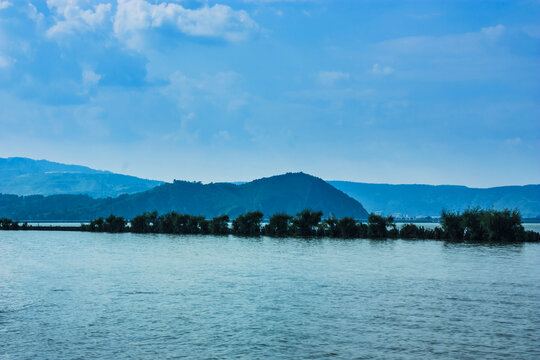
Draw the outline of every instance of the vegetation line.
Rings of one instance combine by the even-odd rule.
[[[22,224],[5,218],[0,220],[0,230],[60,230],[120,233],[124,232],[143,233],[220,235],[257,236],[263,235],[282,238],[289,237],[323,237],[352,239],[357,238],[384,239],[388,238],[417,239],[428,239],[458,241],[501,242],[540,242],[540,233],[524,230],[520,213],[516,210],[482,210],[477,208],[458,213],[442,211],[441,227],[430,229],[412,224],[407,224],[398,229],[391,216],[387,217],[371,214],[366,224],[349,217],[338,218],[332,217],[322,219],[322,212],[307,209],[293,216],[283,213],[274,214],[267,224],[262,224],[263,214],[259,211],[249,212],[234,219],[230,225],[229,215],[222,215],[209,220],[202,216],[195,216],[173,212],[158,216],[157,211],[149,212],[136,216],[129,221],[124,218],[111,215],[105,219],[99,218],[79,227],[61,227],[31,226],[26,223]]]

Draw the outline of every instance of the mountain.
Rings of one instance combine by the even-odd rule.
[[[84,219],[113,211],[131,215],[130,206],[137,214],[139,209],[156,209],[164,212],[173,209],[194,214],[210,214],[227,213],[233,215],[249,210],[266,208],[265,215],[280,211],[292,213],[305,204],[314,209],[335,209],[327,211],[358,217],[366,217],[364,213],[339,210],[331,200],[340,197],[321,184],[322,180],[311,177],[309,182],[306,174],[288,174],[249,182],[203,184],[178,181],[172,184],[92,169],[87,167],[25,158],[0,158],[0,193],[20,195],[87,195],[76,197],[21,197],[4,196],[0,204],[8,202],[27,215],[41,214],[46,218]],[[428,185],[403,185],[375,184],[340,181],[328,181],[327,183],[358,201],[370,212],[381,212],[386,215],[415,216],[439,216],[443,209],[461,211],[470,207],[519,209],[524,217],[540,217],[540,185],[506,186],[483,189],[449,185],[436,186]],[[65,201],[73,201],[73,207],[66,214]],[[309,188],[320,193],[317,197],[309,193]],[[4,206],[4,213],[9,213],[10,209]],[[46,202],[49,206],[41,208]],[[127,197],[121,194],[133,195]]]
[[[281,211],[293,215],[306,208],[323,211],[324,215],[333,214],[338,217],[348,216],[365,219],[369,215],[360,203],[319,178],[303,173],[288,173],[242,184],[220,183],[204,184],[197,182],[176,181],[172,183],[166,183],[146,191],[129,195],[125,194],[115,198],[95,199],[85,195],[20,196],[14,195],[0,195],[0,216],[20,220],[86,220],[111,214],[130,218],[143,212],[157,210],[160,214],[172,211],[194,215],[202,215],[208,218],[224,214],[234,217],[248,211],[260,210],[267,217]]]
[[[49,173],[84,173],[89,174],[104,173],[108,173],[110,172],[95,170],[84,166],[76,165],[71,165],[48,161],[46,160],[36,160],[20,157],[10,157],[8,158],[0,158],[0,173],[1,177],[10,176],[16,176],[32,174]]]
[[[96,198],[115,197],[121,194],[130,194],[144,191],[164,183],[160,181],[148,180],[126,175],[117,174],[106,171],[101,171],[78,165],[69,165],[43,160],[36,160],[25,158],[14,157],[10,158],[0,158],[0,193],[6,194],[29,195],[39,194],[44,195],[71,194],[82,194]]]
[[[328,183],[352,197],[361,202],[369,212],[381,212],[387,215],[398,214],[402,216],[439,216],[443,209],[454,211],[462,211],[470,207],[480,207],[486,209],[519,209],[523,217],[529,218],[540,217],[540,185],[510,186],[487,188],[471,188],[463,186],[443,185],[438,186],[428,185],[398,185],[361,183],[342,181],[328,181]]]

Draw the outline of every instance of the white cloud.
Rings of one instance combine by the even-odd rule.
[[[214,134],[214,138],[218,139],[219,140],[223,140],[228,141],[232,138],[227,130],[221,130]]]
[[[313,101],[313,100],[337,103],[343,102],[345,100],[357,100],[361,99],[364,100],[370,97],[374,94],[374,90],[369,88],[365,89],[359,89],[352,87],[333,87],[329,88],[308,89],[304,90],[287,92],[286,95],[294,99],[306,100]]]
[[[379,50],[386,51],[390,51],[396,54],[412,54],[416,55],[430,53],[435,53],[439,55],[474,53],[480,52],[487,47],[493,47],[506,31],[505,26],[499,24],[495,26],[482,28],[477,32],[443,35],[445,36],[417,36],[398,38],[381,42],[378,46]]]
[[[0,1],[0,10],[6,9],[7,8],[11,6],[12,4],[12,3],[6,0],[2,1]]]
[[[101,75],[97,74],[91,70],[84,70],[82,73],[82,79],[83,85],[88,87],[90,86],[94,86],[98,84],[101,78]]]
[[[372,73],[376,75],[388,75],[394,72],[394,70],[392,67],[388,66],[382,66],[377,63],[375,64],[374,64],[371,70]]]
[[[343,80],[347,80],[350,78],[350,74],[348,73],[341,72],[337,71],[321,71],[317,73],[317,78],[318,82],[324,85],[331,85],[335,84],[335,83]]]
[[[145,0],[119,0],[114,22],[114,31],[118,37],[128,37],[139,31],[151,28],[159,28],[165,25],[172,25],[183,33],[192,36],[197,36],[219,38],[233,42],[244,40],[254,31],[258,28],[257,24],[252,20],[248,13],[243,10],[234,10],[229,6],[217,4],[210,7],[206,5],[198,9],[188,9],[178,4],[162,2],[154,5]]]
[[[6,68],[12,64],[13,60],[10,58],[9,57],[0,55],[0,68]]]
[[[238,73],[232,72],[220,72],[213,75],[204,75],[199,78],[190,78],[177,71],[170,76],[170,85],[164,89],[166,95],[174,98],[179,107],[184,111],[190,110],[200,102],[204,103],[204,106],[211,104],[222,110],[229,111],[235,111],[247,105],[249,96],[242,88],[242,78]]]
[[[529,36],[536,39],[540,39],[540,25],[530,25],[522,27],[524,28],[521,29]]]
[[[111,9],[111,4],[107,3],[101,3],[93,6],[93,9],[84,9],[80,6],[82,2],[81,0],[47,0],[47,4],[50,10],[55,12],[57,20],[56,24],[49,28],[45,34],[49,37],[54,37],[69,34],[76,32],[96,30],[95,29],[104,22]]]
[[[244,0],[245,3],[262,4],[282,3],[302,3],[317,2],[321,0]]]
[[[36,7],[31,3],[28,4],[27,12],[27,16],[31,19],[37,23],[41,23],[43,21],[44,17],[44,15],[38,11]]]
[[[520,137],[517,137],[513,138],[509,138],[504,141],[504,144],[510,146],[516,146],[521,144],[522,143],[522,139]]]
[[[483,28],[481,29],[481,33],[490,40],[497,40],[504,33],[506,29],[503,25],[500,24],[495,26]]]

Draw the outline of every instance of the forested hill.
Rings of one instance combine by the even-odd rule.
[[[418,216],[439,216],[443,209],[461,211],[476,206],[486,209],[518,209],[524,217],[540,217],[540,185],[494,187],[485,189],[454,186],[372,184],[343,181],[327,181],[331,186],[324,186],[321,180],[307,182],[304,174],[290,174],[257,180],[249,183],[219,183],[206,185],[178,181],[172,184],[92,169],[84,166],[64,164],[43,160],[16,157],[12,158],[0,158],[0,193],[19,195],[89,195],[74,197],[32,197],[2,196],[0,207],[4,213],[15,211],[14,205],[23,214],[42,214],[48,219],[60,219],[65,215],[85,220],[89,215],[100,214],[109,209],[128,212],[131,203],[135,209],[150,207],[167,211],[174,209],[193,209],[194,214],[228,213],[232,215],[250,209],[264,207],[270,212],[283,210],[292,213],[302,204],[307,204],[314,209],[336,208],[331,212],[362,217],[363,213],[356,211],[350,212],[354,206],[336,188],[361,203],[368,212],[381,212],[385,215]],[[64,202],[72,202],[73,206],[67,215]],[[199,203],[198,198],[207,200]]]
[[[443,209],[454,211],[462,211],[468,208],[477,207],[485,209],[518,209],[521,213],[525,218],[540,217],[540,185],[510,186],[487,188],[471,188],[463,186],[443,185],[439,186],[427,185],[397,185],[360,183],[344,181],[329,181],[330,184],[362,203],[369,212],[381,212],[386,215],[399,214],[403,216],[439,216]]]
[[[360,203],[319,178],[303,173],[290,173],[257,180],[239,185],[220,183],[205,184],[193,182],[177,181],[160,185],[150,190],[130,195],[122,195],[116,198],[96,199],[81,195],[30,196],[0,195],[0,216],[20,220],[86,220],[111,214],[130,218],[143,212],[156,210],[160,213],[175,212],[212,217],[224,214],[234,217],[248,211],[260,210],[267,217],[279,212],[294,214],[306,208],[323,211],[324,215],[333,214],[338,217],[348,216],[363,219],[369,215]]]
[[[158,181],[143,179],[132,176],[117,174],[106,171],[95,170],[84,166],[63,164],[44,160],[35,160],[26,158],[14,157],[12,158],[0,158],[0,193],[22,195],[37,195],[81,194],[96,198],[115,197],[121,194],[130,194],[145,191],[163,183]]]

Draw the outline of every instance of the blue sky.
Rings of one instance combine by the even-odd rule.
[[[212,181],[248,180],[289,171],[303,171],[328,179],[392,183],[459,184],[482,187],[513,184],[540,183],[540,1],[260,1],[52,0],[0,0],[0,156],[23,156],[79,164],[148,178]]]

